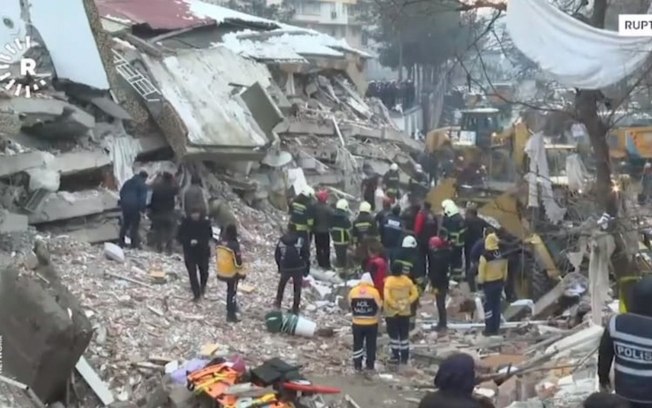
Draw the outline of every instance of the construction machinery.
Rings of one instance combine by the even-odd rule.
[[[619,168],[625,173],[635,176],[641,174],[644,165],[646,161],[652,160],[652,126],[634,126],[616,128],[608,135],[607,139],[609,146],[609,152],[613,163],[617,163]]]

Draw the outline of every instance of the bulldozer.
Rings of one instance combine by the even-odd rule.
[[[646,161],[652,160],[652,126],[639,126],[633,125],[614,129],[607,137],[609,148],[610,157],[613,163],[617,163],[619,171],[634,176],[639,176],[642,172],[643,167]]]

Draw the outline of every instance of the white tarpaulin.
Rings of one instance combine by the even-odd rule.
[[[566,173],[568,180],[568,187],[570,191],[576,192],[581,191],[585,189],[585,185],[588,178],[589,174],[580,157],[578,154],[570,154],[566,159]]]
[[[555,224],[563,220],[566,210],[555,203],[552,187],[544,142],[543,134],[539,132],[532,135],[528,141],[525,148],[525,152],[528,156],[530,161],[530,167],[529,172],[526,176],[528,183],[528,206],[533,207],[539,207],[539,185],[541,188],[541,200],[543,203],[546,215],[551,222]]]
[[[620,36],[617,32],[595,28],[576,19],[560,10],[546,0],[510,0],[507,7],[506,27],[515,46],[527,57],[539,65],[541,69],[555,76],[558,81],[566,86],[587,89],[600,89],[616,83],[632,73],[643,64],[652,48],[652,38],[630,37]]]
[[[607,299],[609,288],[609,264],[611,256],[615,248],[615,243],[613,237],[603,232],[597,232],[592,236],[591,250],[589,264],[589,290],[591,298],[591,303],[592,321],[597,325],[602,325],[602,311]]]

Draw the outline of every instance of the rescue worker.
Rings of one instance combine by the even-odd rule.
[[[465,221],[466,231],[464,239],[464,248],[465,272],[466,280],[469,285],[471,291],[475,293],[475,274],[471,267],[472,263],[471,254],[473,246],[480,240],[484,238],[486,229],[491,227],[483,218],[478,216],[477,208],[473,206],[467,208],[465,215]]]
[[[447,320],[446,299],[449,287],[450,271],[450,250],[443,239],[437,235],[429,239],[428,248],[428,275],[431,285],[435,292],[436,305],[438,313],[438,324],[436,330],[441,333],[447,331]]]
[[[424,172],[420,164],[416,164],[414,167],[415,172],[414,177],[410,178],[409,184],[410,198],[411,202],[415,203],[419,202],[425,198],[427,194],[429,189],[428,176]]]
[[[462,281],[464,277],[463,260],[463,253],[465,242],[466,227],[464,221],[456,204],[450,198],[442,201],[442,206],[444,215],[442,221],[441,229],[440,233],[451,246],[451,277],[458,282]]]
[[[201,182],[201,178],[194,174],[191,178],[191,185],[186,188],[183,194],[182,206],[187,218],[192,212],[199,211],[201,214],[201,219],[207,216],[207,204]]]
[[[172,246],[176,224],[175,202],[178,191],[173,175],[168,172],[164,172],[161,177],[161,181],[154,185],[149,207],[152,224],[152,228],[154,232],[154,246],[158,252],[162,252],[164,248],[168,254],[172,252]]]
[[[498,335],[499,331],[501,318],[501,298],[507,277],[508,273],[508,263],[507,259],[503,257],[499,248],[499,241],[498,236],[494,233],[489,233],[485,239],[484,251],[480,258],[478,269],[478,283],[483,285],[483,290],[485,297],[485,329],[482,333],[486,336]]]
[[[356,259],[358,263],[362,263],[367,256],[368,247],[371,242],[378,240],[378,229],[375,220],[371,214],[371,205],[365,201],[360,204],[358,215],[352,224],[352,238],[353,242],[356,246]],[[361,265],[364,269],[364,264]]]
[[[470,355],[462,353],[458,353],[450,356],[443,360],[439,367],[434,380],[434,384],[438,391],[427,394],[421,401],[418,408],[481,408],[482,406],[473,396],[473,391],[475,387],[476,383],[475,362]]]
[[[404,229],[403,222],[400,216],[401,208],[397,205],[392,208],[391,213],[385,217],[381,231],[381,241],[391,264],[393,261],[401,245],[403,238],[403,233]]]
[[[240,247],[238,239],[237,229],[235,225],[229,224],[226,228],[216,248],[216,257],[217,273],[218,279],[226,282],[227,286],[226,308],[227,310],[227,322],[231,322],[235,323],[239,322],[237,315],[237,307],[236,298],[238,281],[245,278]]]
[[[213,197],[209,199],[208,211],[208,215],[213,221],[220,229],[220,236],[224,233],[227,226],[230,225],[237,225],[238,223],[237,219],[233,213],[228,203],[224,200],[218,199],[217,197]]]
[[[601,387],[606,391],[611,391],[610,373],[613,361],[614,365],[614,386],[615,393],[630,402],[632,408],[652,408],[652,389],[650,379],[650,356],[652,356],[652,305],[650,301],[652,294],[652,276],[648,275],[643,277],[632,289],[627,313],[619,314],[612,317],[604,331],[599,345],[598,364],[598,376]]]
[[[417,288],[410,278],[403,273],[403,269],[400,263],[395,262],[391,267],[391,275],[385,280],[384,293],[384,312],[386,319],[387,330],[390,340],[391,358],[390,363],[399,364],[408,364],[410,349],[410,344],[409,340],[411,305],[417,301],[419,295]]]
[[[369,169],[368,172],[369,175],[362,181],[361,188],[361,194],[363,198],[370,206],[370,211],[375,211],[375,196],[376,190],[379,185],[379,175]]]
[[[384,288],[384,282],[387,276],[388,270],[388,264],[382,247],[380,243],[374,242],[369,249],[369,253],[368,260],[365,266],[365,270],[371,275],[374,285],[379,292],[382,299]]]
[[[293,279],[293,304],[290,312],[298,316],[300,306],[303,278],[309,275],[310,269],[310,255],[304,243],[302,242],[304,238],[297,232],[295,224],[289,224],[287,232],[280,238],[275,251],[275,259],[280,275],[275,303],[277,309],[281,308],[285,288],[289,280]]]
[[[329,194],[327,190],[322,190],[315,194],[318,202],[315,206],[314,237],[317,262],[319,266],[325,269],[330,269],[330,239],[329,230],[330,224],[333,214],[333,208],[327,203]]]
[[[400,197],[400,177],[398,165],[396,163],[392,163],[389,170],[384,174],[383,178],[384,190],[386,195],[391,199],[393,205]]]
[[[382,230],[384,222],[384,218],[388,216],[391,212],[391,204],[392,206],[390,199],[386,197],[383,201],[383,208],[376,214],[375,219],[378,228],[379,236],[382,237]]]
[[[414,235],[414,228],[416,220],[417,215],[421,208],[421,204],[415,203],[409,206],[401,213],[401,217],[406,232]]]
[[[416,301],[411,306],[411,311],[409,325],[410,330],[414,328],[416,324],[416,312],[419,305],[419,298],[423,292],[426,286],[425,275],[425,270],[421,270],[416,267],[420,254],[417,242],[414,236],[408,235],[402,241],[401,249],[398,251],[393,263],[401,266],[403,273],[411,279],[418,289],[418,296]]]
[[[349,206],[348,201],[344,199],[339,199],[336,204],[336,209],[332,217],[330,225],[330,236],[333,242],[336,258],[336,268],[341,270],[347,267],[348,248],[351,243],[351,233],[352,225],[349,216]]]
[[[290,219],[289,222],[295,226],[296,233],[302,238],[302,242],[309,254],[310,252],[310,244],[311,236],[310,236],[314,223],[314,206],[312,200],[315,191],[307,185],[302,192],[293,200],[289,208]]]
[[[352,311],[353,351],[353,361],[355,370],[359,371],[362,370],[363,359],[366,353],[365,365],[367,370],[375,370],[376,348],[378,333],[378,323],[383,302],[379,292],[374,285],[372,278],[369,273],[364,273],[361,278],[360,283],[350,290],[348,297],[349,304]]]
[[[425,275],[426,266],[428,255],[429,242],[430,238],[436,236],[438,232],[438,224],[431,210],[431,204],[428,202],[424,202],[421,209],[417,214],[415,219],[414,230],[415,236],[417,239],[420,255],[415,266],[418,275]]]
[[[177,235],[179,241],[183,248],[184,263],[188,272],[193,296],[193,301],[197,302],[204,295],[209,273],[210,243],[212,236],[212,228],[209,220],[201,217],[200,211],[195,211],[188,217],[184,217],[180,225]]]
[[[131,247],[135,249],[140,249],[140,242],[139,229],[142,213],[145,211],[147,203],[147,186],[146,182],[148,175],[146,171],[141,171],[125,182],[120,191],[120,195],[119,204],[122,211],[122,217],[121,226],[119,234],[119,245],[124,248],[125,246],[125,238],[128,232],[131,243]]]

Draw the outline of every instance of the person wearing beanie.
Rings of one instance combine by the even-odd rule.
[[[374,370],[375,366],[376,352],[376,347],[378,332],[378,325],[381,308],[383,303],[380,294],[374,285],[373,279],[369,273],[364,273],[361,278],[360,282],[349,293],[348,299],[352,312],[353,350],[353,359],[354,367],[357,371],[361,370],[366,348],[366,370]]]
[[[409,359],[409,352],[410,348],[409,335],[410,317],[412,313],[411,305],[417,301],[419,294],[417,287],[410,277],[403,273],[403,267],[400,263],[394,262],[391,267],[391,275],[385,280],[384,291],[384,300],[385,304],[384,309],[386,318],[387,330],[390,340],[390,347],[392,354],[391,363],[399,364],[407,364]]]
[[[438,391],[428,394],[420,401],[419,408],[451,408],[455,407],[474,408],[479,408],[483,405],[473,398],[473,392],[476,383],[475,368],[475,363],[473,359],[470,355],[462,353],[458,353],[450,356],[443,360],[440,365],[434,380],[434,384]]]

